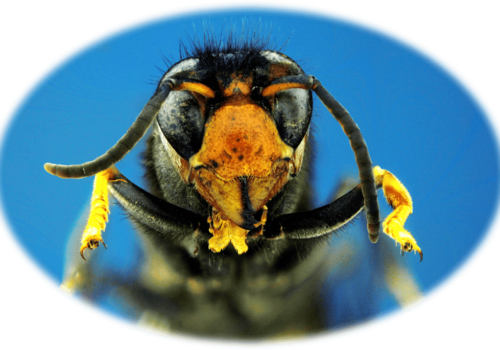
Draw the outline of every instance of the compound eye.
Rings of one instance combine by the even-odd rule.
[[[158,113],[157,118],[160,128],[167,140],[177,153],[183,158],[187,160],[193,155],[198,152],[201,146],[204,132],[204,120],[198,99],[195,97],[193,92],[185,90],[171,91],[168,97]]]
[[[275,94],[274,116],[277,128],[281,138],[284,142],[295,149],[298,147],[307,132],[310,124],[312,112],[312,94],[310,90],[298,88],[281,90]]]

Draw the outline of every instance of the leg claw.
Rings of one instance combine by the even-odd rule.
[[[106,250],[108,248],[102,239],[103,238],[91,238],[93,239],[89,239],[83,242],[80,249],[80,254],[83,259],[86,260],[83,253],[85,249],[93,250],[99,247],[100,243],[102,243]]]
[[[392,238],[401,245],[402,256],[406,252],[410,252],[414,251],[419,253],[420,257],[420,261],[422,261],[423,257],[422,251],[411,234],[407,231],[399,224],[392,220],[386,220],[383,224],[383,230],[386,234]]]

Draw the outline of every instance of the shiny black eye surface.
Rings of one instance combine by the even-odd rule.
[[[201,146],[204,132],[204,120],[198,100],[194,96],[192,92],[183,90],[181,91],[173,91],[171,92],[158,113],[157,118],[160,128],[169,143],[180,156],[187,160],[193,155],[198,152]]]
[[[310,90],[298,89],[289,89],[278,92],[275,96],[274,117],[278,131],[282,140],[287,144],[296,149],[306,134],[310,124],[312,113],[312,94]]]

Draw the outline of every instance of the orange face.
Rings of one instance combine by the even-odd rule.
[[[249,231],[259,219],[253,216],[269,202],[289,180],[291,176],[299,171],[307,136],[296,150],[283,142],[269,113],[250,99],[252,84],[251,78],[242,78],[233,74],[231,83],[225,87],[220,83],[221,92],[225,98],[222,104],[209,119],[205,125],[205,132],[201,149],[180,167],[180,171],[186,182],[193,183],[198,192],[219,212],[223,220],[229,220]]]

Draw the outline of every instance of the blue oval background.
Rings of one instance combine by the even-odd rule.
[[[101,42],[67,62],[43,81],[20,108],[9,128],[2,151],[2,190],[6,214],[18,238],[34,258],[59,284],[62,279],[67,240],[90,196],[93,179],[63,180],[48,175],[43,169],[44,162],[67,163],[85,162],[103,153],[124,133],[154,91],[154,83],[161,75],[156,66],[166,69],[162,54],[174,61],[178,60],[179,41],[202,31],[204,22],[209,22],[216,33],[226,24],[258,21],[273,25],[277,46],[289,39],[284,53],[296,60],[308,74],[315,75],[349,111],[362,130],[374,163],[392,172],[405,183],[413,197],[415,209],[407,224],[424,252],[424,262],[418,263],[417,257],[411,255],[403,257],[423,292],[428,292],[464,262],[483,237],[496,207],[498,192],[498,159],[496,142],[484,115],[465,90],[443,70],[411,49],[373,32],[329,19],[280,13],[251,11],[233,12],[170,19],[142,27]],[[316,205],[325,205],[339,178],[356,174],[355,162],[347,140],[334,120],[316,99],[314,121],[318,146],[315,166]],[[116,208],[110,218],[105,240],[110,248],[102,258],[120,271],[127,271],[137,260],[130,226]],[[141,144],[119,164],[120,170],[135,182],[142,183],[138,157],[142,149]],[[393,299],[380,299],[380,313],[396,308]],[[127,316],[125,312],[111,302],[105,300],[100,304],[108,310]],[[347,233],[368,240],[359,225]],[[338,324],[338,310],[331,304],[332,323]],[[356,286],[352,285],[339,292],[347,294]],[[372,315],[364,314],[357,317],[358,322]],[[327,285],[324,291],[328,295],[333,287]]]

